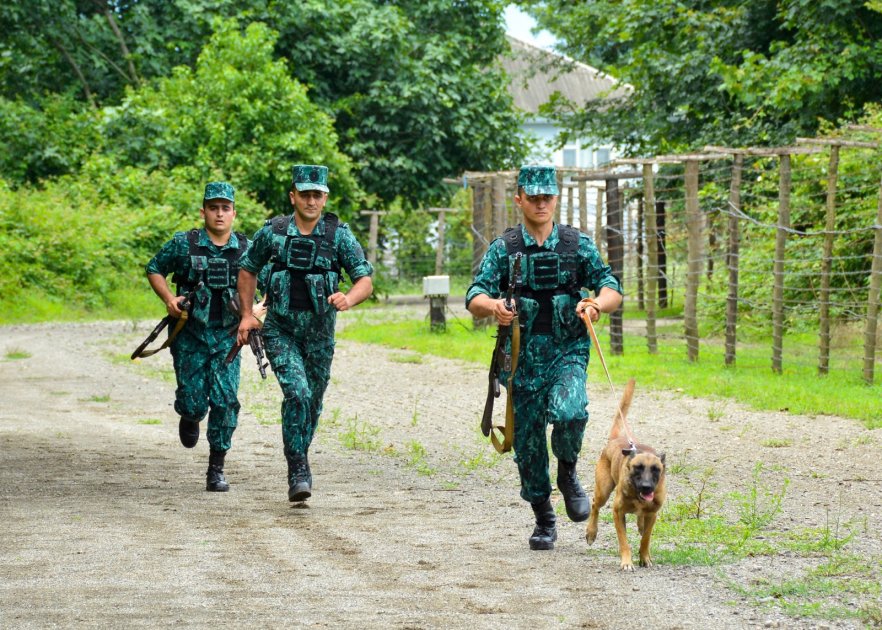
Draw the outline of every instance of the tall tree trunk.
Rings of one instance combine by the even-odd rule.
[[[73,70],[81,82],[85,96],[92,107],[97,108],[96,101],[88,83],[81,69],[69,52],[58,40],[50,36],[48,38],[50,42],[62,55]]]
[[[123,57],[126,61],[128,66],[128,77],[131,82],[137,85],[143,83],[136,70],[131,55],[124,38],[115,18],[113,13],[107,3],[102,0],[93,0],[93,3],[101,9],[106,19],[118,42]]]

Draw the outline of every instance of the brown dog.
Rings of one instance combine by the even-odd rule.
[[[614,489],[616,493],[613,503],[613,518],[617,534],[622,570],[633,571],[632,557],[626,534],[626,514],[637,513],[638,532],[642,535],[639,553],[639,566],[652,566],[649,548],[652,531],[657,515],[665,499],[665,455],[644,444],[634,443],[633,448],[628,436],[626,417],[633,395],[635,382],[632,378],[627,384],[614,420],[607,445],[601,453],[595,469],[595,491],[585,537],[589,545],[596,540],[599,509],[603,507]]]

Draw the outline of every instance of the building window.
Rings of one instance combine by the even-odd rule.
[[[577,150],[574,148],[563,148],[563,167],[573,167],[577,166]]]
[[[608,164],[610,161],[610,150],[606,148],[601,148],[596,150],[597,166],[602,166]]]

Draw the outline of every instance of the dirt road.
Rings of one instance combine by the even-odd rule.
[[[208,446],[203,436],[194,450],[179,445],[168,354],[130,364],[125,357],[150,327],[149,322],[5,327],[0,349],[0,627],[148,627],[541,628],[634,628],[859,627],[857,620],[819,620],[785,616],[778,607],[741,596],[731,585],[746,585],[758,575],[780,577],[812,564],[811,557],[788,554],[750,558],[722,567],[661,565],[629,574],[619,571],[612,524],[602,520],[599,540],[589,552],[582,525],[562,519],[554,552],[529,552],[532,513],[517,495],[516,467],[508,458],[497,458],[476,429],[485,389],[484,372],[471,365],[339,341],[321,427],[310,456],[315,476],[314,496],[306,506],[288,504],[278,414],[279,390],[272,377],[261,383],[248,352],[243,360],[242,413],[225,469],[233,490],[222,495],[203,491]],[[829,516],[864,523],[851,551],[879,563],[882,508],[877,435],[848,420],[750,412],[728,403],[690,399],[677,394],[639,391],[631,412],[638,438],[667,450],[668,460],[695,470],[713,467],[719,496],[745,488],[757,460],[786,473],[790,481],[777,529],[822,525]],[[591,467],[610,424],[613,400],[598,384],[590,386],[592,415],[579,472],[588,487],[593,481]],[[670,476],[669,502],[690,492],[683,476]],[[766,448],[761,445],[785,434],[790,447]]]

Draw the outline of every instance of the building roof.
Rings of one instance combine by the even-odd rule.
[[[502,66],[512,79],[509,88],[516,107],[524,112],[538,114],[540,106],[548,102],[552,95],[556,92],[579,107],[597,99],[621,98],[633,90],[632,86],[620,82],[597,69],[564,56],[534,46],[511,36],[507,36],[512,51],[510,55],[503,55],[501,59]]]

